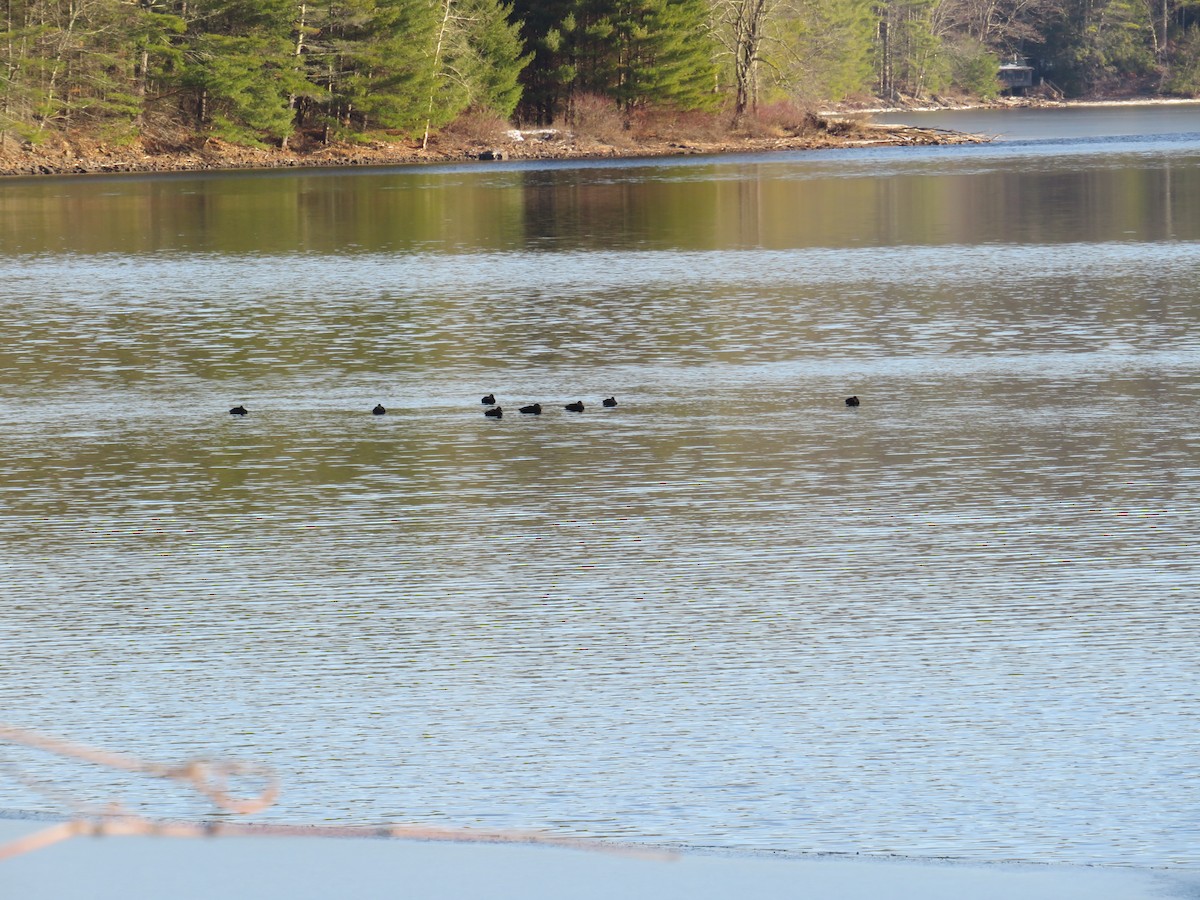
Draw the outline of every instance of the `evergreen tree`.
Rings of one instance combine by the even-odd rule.
[[[424,0],[350,0],[331,12],[331,54],[325,86],[330,113],[340,129],[389,128],[415,134],[425,121],[427,101],[436,83],[434,52],[439,21],[437,8]],[[349,14],[344,17],[336,14],[343,10]]]
[[[716,94],[716,49],[708,27],[708,8],[706,0],[631,0],[614,23],[619,55],[616,69],[617,79],[610,92],[626,110],[643,105],[662,105],[682,109],[695,109],[714,106],[720,100]]]
[[[879,7],[877,62],[877,84],[880,95],[893,100],[903,94],[915,97],[923,96],[931,85],[935,86],[944,79],[945,71],[939,67],[948,65],[948,60],[942,55],[941,34],[934,28],[935,14],[939,11],[936,0],[886,0]]]
[[[716,103],[716,47],[709,28],[710,11],[707,0],[576,0],[554,5],[555,17],[547,15],[547,8],[517,7],[516,14],[525,17],[526,40],[532,40],[533,62],[524,79],[527,90],[525,112],[545,123],[568,111],[573,95],[594,94],[607,97],[626,111],[651,103],[689,109]]]
[[[509,9],[494,0],[441,0],[440,19],[435,38],[433,57],[434,80],[429,89],[422,147],[427,145],[431,129],[452,120],[468,108],[487,109],[504,116],[510,115],[519,99],[518,77],[529,58],[523,56],[518,27],[508,22]]]
[[[283,142],[293,128],[293,97],[308,88],[293,47],[297,7],[291,0],[203,0],[193,5],[181,82],[190,96],[194,121],[201,128],[211,127],[217,133],[232,140],[255,142],[264,138]]]
[[[463,0],[461,21],[464,26],[455,45],[456,52],[448,56],[445,67],[461,78],[466,87],[468,105],[489,109],[503,117],[511,116],[521,96],[520,75],[532,56],[525,52],[520,36],[520,26],[510,21],[512,8],[495,0]]]
[[[520,34],[524,45],[531,58],[519,77],[522,90],[518,111],[521,118],[540,124],[551,124],[567,104],[571,87],[575,83],[577,72],[571,53],[575,24],[573,14],[575,0],[513,0],[512,18],[521,22]]]
[[[1072,92],[1117,85],[1192,93],[1200,89],[1200,0],[311,0],[0,0],[0,136],[35,140],[58,129],[124,134],[147,124],[147,110],[174,114],[193,126],[240,140],[287,140],[296,128],[350,136],[378,128],[413,135],[438,127],[471,106],[545,123],[588,106],[617,129],[634,108],[658,105],[695,109],[728,98],[739,115],[756,104],[761,90],[773,97],[833,100],[863,88],[869,60],[881,96],[927,94],[952,81],[983,97],[994,91],[997,57],[1019,53],[1033,57],[1040,73]]]
[[[1172,73],[1166,87],[1171,92],[1184,95],[1200,94],[1200,26],[1192,25],[1181,37],[1173,48]]]
[[[851,94],[869,89],[873,77],[872,56],[877,23],[873,11],[873,0],[802,0],[781,10],[778,23],[770,26],[768,33],[770,40],[763,51],[769,62],[768,71],[774,74],[776,92],[813,101],[839,100]]]
[[[137,14],[129,31],[132,41],[134,90],[140,101],[139,117],[144,116],[148,104],[153,101],[154,86],[169,88],[183,69],[184,56],[178,45],[179,36],[186,32],[186,21],[170,10],[166,3],[159,3],[154,0],[140,0]]]
[[[142,113],[147,81],[160,70],[172,35],[179,30],[176,18],[157,13],[148,0],[133,4],[104,0],[79,0],[69,3],[7,1],[3,5],[3,22],[0,26],[0,70],[2,89],[0,126],[31,138],[51,127],[67,129],[79,126],[127,130]]]
[[[628,19],[627,11],[620,8],[621,0],[579,0],[570,14],[559,28],[565,46],[569,48],[574,78],[569,87],[571,93],[588,93],[611,97],[620,80],[621,40],[618,22],[623,18]]]
[[[1155,63],[1153,40],[1155,33],[1148,6],[1141,0],[1110,0],[1102,9],[1091,36],[1096,54],[1095,61],[1106,76],[1129,77],[1143,76],[1152,73]]]
[[[355,76],[351,58],[357,37],[368,31],[374,9],[374,0],[318,0],[305,6],[296,31],[296,51],[310,88],[295,98],[297,128],[302,130],[319,129],[322,139],[327,142],[334,133],[351,127],[353,92],[346,86]]]
[[[1152,26],[1147,7],[1133,0],[1066,0],[1064,14],[1048,31],[1042,51],[1051,68],[1052,76],[1068,93],[1080,93],[1118,78],[1148,74],[1154,65]]]

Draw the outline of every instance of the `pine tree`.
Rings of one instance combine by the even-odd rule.
[[[941,37],[931,25],[938,0],[885,0],[879,7],[877,62],[877,85],[880,95],[892,100],[901,95],[922,96],[932,81],[936,63],[946,61],[941,55]]]
[[[297,6],[292,0],[205,0],[194,5],[185,48],[185,65],[180,79],[191,98],[194,122],[232,140],[255,142],[265,138],[283,142],[293,129],[293,96],[308,88],[293,48]]]
[[[1200,94],[1200,26],[1192,25],[1181,37],[1172,49],[1172,60],[1171,77],[1166,86],[1169,91],[1184,95],[1193,95]]]
[[[551,24],[539,16],[533,20],[546,29],[535,43],[534,67],[541,63],[549,68],[531,72],[525,83],[531,87],[531,104],[542,121],[564,112],[573,95],[594,94],[609,98],[627,113],[635,107],[654,104],[690,109],[716,103],[716,49],[708,28],[709,10],[707,0],[577,0],[570,6],[558,7],[562,17]]]
[[[520,26],[511,22],[512,7],[494,0],[463,0],[461,21],[463,28],[456,46],[457,53],[447,58],[447,67],[453,67],[466,85],[468,105],[487,109],[505,118],[512,114],[521,97],[520,74],[532,57],[526,53],[520,37]]]
[[[770,26],[771,42],[765,51],[779,91],[789,97],[801,97],[812,101],[841,99],[850,94],[869,89],[872,78],[872,53],[876,24],[872,9],[873,0],[804,0],[784,12],[779,21]]]
[[[309,84],[308,90],[295,98],[297,128],[304,130],[319,129],[322,139],[327,143],[334,133],[351,128],[353,92],[347,85],[356,77],[350,60],[357,37],[368,30],[375,6],[374,0],[317,0],[305,4],[296,31],[296,53]]]
[[[441,16],[434,47],[435,80],[429,95],[423,147],[427,145],[431,129],[452,119],[468,108],[487,109],[505,116],[510,115],[519,99],[518,75],[529,59],[522,55],[517,26],[508,23],[509,8],[493,0],[441,0]]]
[[[627,109],[644,105],[659,105],[688,110],[714,106],[719,100],[716,91],[716,49],[708,28],[708,8],[706,0],[636,0],[618,21],[617,31],[620,36],[622,58],[618,70],[618,80],[613,92],[617,100]]]
[[[173,85],[184,66],[184,56],[178,45],[179,36],[186,32],[186,22],[182,17],[172,12],[165,3],[158,3],[153,0],[141,0],[129,34],[132,39],[134,91],[139,100],[138,118],[144,118],[148,106],[153,100],[153,91],[155,84],[167,89]]]
[[[3,86],[0,127],[32,138],[50,128],[68,129],[77,127],[128,130],[142,113],[147,81],[164,66],[164,48],[168,48],[179,23],[174,17],[156,12],[150,0],[140,0],[138,4],[117,3],[112,0],[75,0],[69,3],[6,1],[3,6],[3,24],[0,28],[0,73]]]
[[[384,128],[416,133],[424,123],[427,100],[435,85],[434,46],[438,25],[437,8],[424,0],[353,0],[353,16],[340,22],[333,18],[335,33],[327,86],[331,111],[341,129]]]
[[[575,0],[513,0],[512,18],[522,23],[520,32],[524,45],[531,56],[529,63],[522,71],[520,78],[522,90],[518,111],[521,118],[543,125],[551,124],[565,108],[577,75],[572,55]]]
[[[609,96],[618,79],[619,58],[617,30],[615,21],[621,14],[617,0],[576,0],[566,15],[551,32],[550,37],[562,58],[557,77],[565,89],[564,106],[568,105],[573,94],[595,94]]]

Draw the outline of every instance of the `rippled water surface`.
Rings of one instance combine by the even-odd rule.
[[[264,818],[292,822],[417,821],[731,847],[1200,866],[1200,642],[1197,490],[1200,456],[1200,115],[1188,129],[1171,117],[1158,134],[965,147],[631,163],[4,182],[0,194],[0,720],[162,760],[207,755],[265,761],[283,778],[283,798]],[[59,791],[169,817],[206,813],[177,792],[13,748],[0,757],[0,809],[59,809]],[[498,396],[505,418],[485,419],[480,395]],[[515,411],[535,399],[547,407],[539,418]]]

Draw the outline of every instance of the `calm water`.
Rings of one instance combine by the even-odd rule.
[[[0,183],[0,720],[166,761],[207,754],[266,762],[281,774],[285,793],[266,819],[293,822],[424,822],[745,848],[1200,867],[1200,617],[1200,107],[1126,131],[1106,126],[984,146],[589,164],[19,181]],[[12,748],[0,759],[0,808],[31,811],[114,797],[151,815],[204,816],[207,808],[173,790]],[[485,419],[479,397],[494,390],[505,418]],[[548,407],[539,419],[515,413],[534,399]]]

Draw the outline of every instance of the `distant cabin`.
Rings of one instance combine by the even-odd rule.
[[[998,73],[998,78],[1004,91],[1014,94],[1023,94],[1025,89],[1033,86],[1033,67],[1027,65],[1024,60],[1015,59],[1011,62],[1001,64]]]

